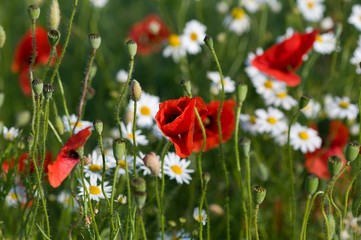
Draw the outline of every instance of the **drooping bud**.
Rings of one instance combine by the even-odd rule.
[[[308,174],[305,181],[305,189],[306,193],[310,196],[314,194],[317,190],[319,182],[319,178],[316,175],[312,174]]]
[[[124,139],[123,139],[120,138],[113,141],[113,153],[116,161],[122,160],[124,155],[125,155],[126,149],[126,143]]]
[[[336,155],[333,155],[328,158],[328,168],[329,172],[332,177],[336,176],[340,171],[342,168],[343,164],[341,158]]]
[[[93,125],[98,134],[98,135],[102,135],[103,129],[103,122],[100,120],[98,119],[94,121]]]
[[[93,50],[94,48],[94,50],[98,49],[101,43],[101,36],[98,34],[90,34],[89,37],[90,44]]]
[[[191,83],[189,80],[185,79],[183,79],[180,84],[182,85],[180,86],[183,86],[185,91],[188,96],[192,96]]]
[[[136,80],[132,80],[130,89],[131,91],[131,96],[132,100],[136,102],[137,101],[139,101],[142,95],[142,90],[140,85],[138,81]]]
[[[129,54],[131,59],[133,59],[135,56],[137,52],[137,44],[134,40],[130,40],[126,43],[128,48],[128,52]]]
[[[34,92],[36,96],[38,96],[42,94],[43,92],[43,85],[44,87],[42,80],[40,79],[34,79],[32,82],[32,89]]]
[[[253,187],[253,200],[255,204],[255,205],[259,205],[264,201],[266,194],[266,189],[261,186],[257,185]]]
[[[239,102],[239,103],[243,103],[245,101],[247,94],[248,90],[248,86],[245,84],[239,84],[238,88],[237,89],[237,98]]]
[[[60,39],[61,35],[60,31],[55,29],[52,29],[48,31],[48,41],[51,46],[54,47],[58,44]]]
[[[211,49],[213,49],[214,46],[212,37],[211,37],[207,35],[206,37],[205,35],[204,41],[207,46]]]
[[[48,18],[49,26],[50,29],[57,29],[59,28],[60,20],[60,10],[58,0],[53,0],[50,6],[49,14]]]
[[[249,158],[250,154],[251,140],[247,138],[243,137],[242,138],[241,137],[239,141],[239,145],[241,148],[242,152],[245,157]]]
[[[353,141],[349,143],[346,148],[346,158],[348,162],[352,162],[353,161],[358,157],[360,149],[360,146],[358,142],[357,141]]]
[[[56,116],[55,119],[55,127],[59,134],[62,135],[64,134],[64,124],[62,120],[59,116]]]
[[[38,5],[34,4],[32,6],[31,4],[28,8],[28,13],[31,20],[34,21],[38,19],[40,15],[40,9]]]
[[[135,199],[136,206],[137,206],[140,211],[144,206],[146,201],[146,194],[147,196],[146,189],[146,183],[144,179],[139,177],[132,179],[131,184],[131,185]]]
[[[301,110],[307,106],[311,99],[311,97],[305,94],[301,94],[303,95],[300,98],[298,107],[300,111]]]
[[[51,98],[54,91],[53,85],[51,84],[44,84],[43,91],[43,93],[46,99],[49,100]]]
[[[158,176],[160,172],[161,168],[161,165],[158,156],[153,152],[149,152],[151,153],[146,154],[143,159],[144,165],[149,168],[154,176]]]
[[[0,24],[0,47],[1,49],[4,45],[6,40],[6,34],[2,26]]]

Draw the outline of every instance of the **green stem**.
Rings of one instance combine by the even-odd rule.
[[[345,201],[344,206],[342,219],[345,219],[347,214],[349,198],[349,195],[352,189],[354,183],[358,176],[361,172],[361,170],[359,170],[352,178],[346,192],[345,197]]]
[[[136,117],[137,105],[137,101],[132,101],[134,102],[133,115],[133,121],[132,132],[133,150],[133,177],[137,177],[136,164],[137,151],[136,136]]]
[[[50,64],[52,60],[55,55],[56,51],[56,47],[52,47],[50,53],[46,66],[43,72],[42,77],[41,79],[45,80],[45,78],[50,68]]]
[[[147,239],[146,234],[144,223],[142,214],[140,214],[139,220],[140,222],[141,230],[143,238],[143,240],[146,240]]]
[[[308,215],[307,214],[309,211],[311,199],[312,196],[310,195],[308,195],[306,205],[305,214],[303,218],[301,231],[300,236],[300,240],[304,240],[305,239],[307,224],[307,222],[308,218],[307,220]]]
[[[166,153],[168,150],[171,144],[170,140],[169,142],[168,140],[164,147],[161,156],[161,169],[162,179],[161,184],[160,203],[162,204],[160,204],[161,226],[161,231],[162,231],[161,235],[161,239],[164,240],[165,221],[164,210],[164,196],[165,184],[164,165],[164,160]]]
[[[117,176],[117,174],[119,170],[119,164],[116,164],[115,173],[114,171],[113,178],[113,182],[111,196],[110,207],[110,211],[112,214],[112,221],[113,221],[114,205],[114,198],[116,190]],[[114,237],[117,238],[117,235]],[[117,228],[119,227],[117,226],[116,226]]]
[[[305,212],[305,217],[304,219],[306,223],[305,225],[303,239],[307,240],[307,224],[311,210],[315,200],[318,195],[323,194],[325,193],[322,191],[318,191],[320,192],[315,193],[312,198],[310,204],[310,205],[307,212]]]
[[[255,205],[254,218],[254,226],[255,230],[256,240],[259,240],[258,224],[258,219],[259,205],[257,205],[259,204]]]
[[[251,226],[252,224],[252,203],[251,184],[251,175],[250,164],[250,160],[249,155],[246,155],[245,158],[246,177],[247,192],[248,206],[249,212],[249,216],[248,218],[249,222],[248,226]],[[249,240],[250,239],[252,239],[252,233],[250,229],[248,229]],[[247,211],[244,213],[247,214]]]
[[[59,72],[57,72],[57,77],[60,93],[63,105],[64,111],[68,121],[69,127],[69,131],[72,131],[70,130],[71,126],[71,122],[69,112],[67,107],[66,98],[65,100],[65,95],[62,82],[60,76]]]
[[[59,143],[63,144],[63,143],[53,124],[52,124],[50,120],[48,120],[48,123],[54,134],[59,142]]]

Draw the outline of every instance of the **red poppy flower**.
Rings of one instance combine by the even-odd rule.
[[[187,97],[181,97],[180,99],[174,100],[169,100],[162,102],[159,106],[159,110],[156,115],[156,120],[159,127],[163,134],[168,137],[170,141],[174,144],[176,150],[176,154],[181,157],[186,157],[190,155],[192,151],[193,147],[193,137],[196,118],[195,113],[195,108],[197,108],[199,113],[202,114],[206,111],[206,107],[203,101],[200,97],[191,98]]]
[[[28,164],[30,164],[29,169],[30,173],[34,172],[34,166],[33,161],[29,158],[28,153],[25,153],[21,154],[18,161],[16,163],[14,159],[13,159],[9,161],[4,161],[2,165],[2,170],[6,173],[11,169],[15,167],[16,164],[18,174],[19,173],[26,173],[28,169]],[[48,169],[47,168],[48,164],[52,161],[52,156],[51,152],[47,152],[45,156],[45,159],[43,168],[45,173],[46,173]],[[39,158],[38,165],[39,167],[40,165],[40,160]]]
[[[318,33],[318,31],[316,30],[309,33],[296,33],[289,38],[281,42],[276,44],[270,48],[265,51],[262,55],[257,56],[252,60],[251,65],[255,67],[265,74],[285,83],[290,86],[296,86],[301,83],[301,79],[295,72],[302,63],[302,58],[312,47]]]
[[[202,121],[204,125],[206,133],[206,143],[204,151],[214,148],[218,146],[220,142],[218,133],[217,116],[220,103],[219,101],[213,101],[206,105],[208,111],[201,115]],[[235,125],[235,115],[233,110],[237,103],[233,100],[228,100],[224,102],[222,109],[221,116],[222,138],[223,142],[228,141],[232,136]],[[193,151],[198,152],[200,151],[203,141],[203,137],[201,129],[197,121],[193,139],[194,143]]]
[[[349,133],[348,129],[342,122],[338,121],[333,121],[329,123],[328,129],[328,133],[323,139],[323,146],[319,149],[314,152],[305,155],[306,160],[305,162],[305,166],[309,172],[314,174],[318,176],[319,178],[324,179],[329,179],[330,175],[328,171],[328,158],[333,155],[339,156],[342,160],[345,165],[346,161],[343,150],[346,145],[348,141]]]
[[[135,23],[130,30],[129,37],[137,43],[137,53],[145,55],[150,54],[154,52],[158,52],[161,48],[161,44],[163,40],[167,39],[170,33],[167,27],[157,15],[151,14],[146,17],[142,22]]]
[[[79,156],[76,150],[85,144],[88,138],[91,134],[91,126],[80,131],[76,134],[70,137],[67,142],[63,147],[57,157],[57,160],[53,162],[48,165],[48,179],[51,186],[55,188],[59,186],[63,181],[70,173],[79,160]]]
[[[28,77],[29,73],[29,68],[31,61],[33,51],[32,46],[32,34],[31,30],[25,34],[17,45],[15,54],[14,59],[12,65],[12,70],[15,72],[20,72],[20,85],[25,95],[29,96],[31,93],[31,89],[30,82]],[[36,40],[36,56],[34,66],[41,65],[45,65],[49,59],[51,48],[50,44],[48,42],[48,38],[47,31],[41,27],[37,27],[35,32]],[[57,50],[59,55],[61,50],[58,45]]]

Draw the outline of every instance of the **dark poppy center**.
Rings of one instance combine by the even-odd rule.
[[[66,155],[68,155],[66,156],[72,159],[76,159],[75,160],[79,159],[79,155],[75,150],[72,150],[68,151]]]

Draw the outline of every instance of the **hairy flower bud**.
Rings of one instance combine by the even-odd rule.
[[[49,24],[49,28],[52,29],[57,29],[59,28],[60,20],[60,10],[58,0],[53,0],[50,6],[48,20]]]
[[[204,41],[207,46],[211,49],[213,49],[214,46],[212,37],[208,36],[205,36]]]
[[[34,79],[32,82],[32,89],[34,92],[36,96],[38,96],[42,94],[43,92],[43,87],[44,85],[41,79]]]
[[[116,161],[122,160],[124,155],[125,155],[126,149],[126,143],[124,139],[123,139],[120,138],[113,141],[113,153]]]
[[[100,135],[101,135],[103,131],[103,122],[100,120],[98,119],[94,121],[93,125],[99,136]]]
[[[140,100],[142,94],[142,90],[140,85],[138,81],[136,80],[132,80],[131,85],[131,97],[134,102],[135,100],[135,102]]]
[[[239,103],[243,103],[245,101],[247,94],[248,90],[248,86],[245,84],[239,84],[238,88],[237,89],[237,101],[238,99]]]
[[[38,5],[34,4],[32,6],[31,4],[28,8],[28,13],[31,20],[34,21],[38,19],[40,15],[40,9]]]
[[[312,174],[308,174],[305,181],[305,189],[306,193],[310,196],[314,194],[317,190],[319,182],[319,178],[316,175]]]
[[[6,40],[6,34],[2,26],[0,24],[0,47],[1,49],[4,45]]]
[[[132,60],[134,58],[137,52],[137,44],[134,40],[130,40],[127,42],[128,52]]]
[[[143,159],[144,165],[149,168],[154,176],[158,176],[160,172],[161,168],[161,165],[158,156],[153,152],[149,152],[151,153],[146,154]]]

